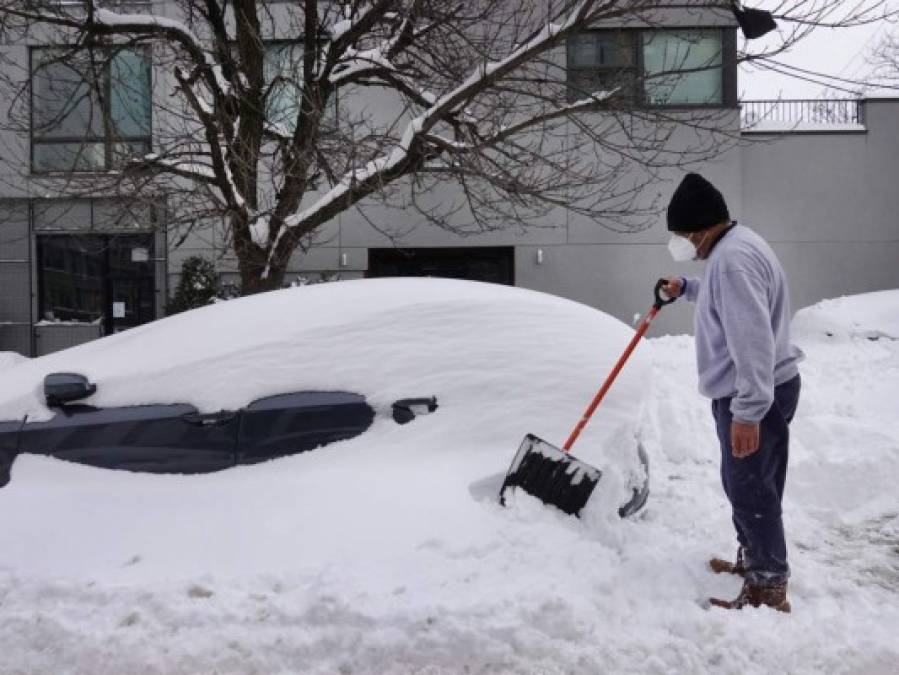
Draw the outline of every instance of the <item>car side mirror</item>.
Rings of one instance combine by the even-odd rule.
[[[44,391],[47,407],[58,407],[68,402],[79,400],[87,397],[96,392],[97,388],[95,384],[91,384],[85,376],[75,373],[54,373],[46,376],[44,380]]]
[[[427,398],[423,397],[421,398],[414,398],[402,399],[395,401],[392,405],[392,411],[394,420],[399,424],[405,424],[411,421],[418,415],[433,413],[438,407],[436,397]]]

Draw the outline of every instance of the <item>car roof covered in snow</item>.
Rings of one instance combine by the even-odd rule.
[[[498,421],[555,419],[553,410],[564,409],[572,425],[632,335],[633,328],[593,308],[548,294],[512,287],[447,279],[401,278],[344,281],[291,288],[206,306],[20,364],[5,378],[0,397],[0,419],[45,419],[52,415],[42,400],[43,376],[53,372],[80,372],[99,388],[86,402],[100,406],[188,403],[205,412],[239,408],[263,396],[302,390],[339,390],[363,393],[377,409],[403,397],[433,395],[461,410],[492,411]],[[635,425],[643,370],[639,349],[602,406],[614,423],[607,428]],[[569,430],[546,424],[556,437]]]
[[[792,326],[794,333],[799,337],[860,337],[870,339],[886,338],[891,339],[899,339],[899,290],[884,290],[823,300],[809,307],[803,308],[796,313]]]

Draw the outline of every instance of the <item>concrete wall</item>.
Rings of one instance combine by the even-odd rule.
[[[743,204],[742,220],[772,242],[788,274],[794,308],[804,307],[823,298],[899,287],[899,99],[883,99],[864,102],[864,132],[749,134],[741,151]]]
[[[515,246],[515,277],[517,285],[570,298],[598,308],[625,321],[632,321],[634,313],[644,313],[652,302],[652,286],[660,275],[696,273],[696,265],[674,264],[665,248],[669,237],[663,211],[651,218],[648,228],[629,233],[613,232],[614,224],[598,222],[560,208],[542,220],[540,228],[522,229],[514,226],[504,230],[461,238],[425,222],[423,217],[411,210],[399,211],[374,208],[367,214],[392,230],[394,238],[388,239],[350,211],[339,217],[339,236],[316,252],[316,256],[347,254],[345,271],[364,272],[367,265],[367,249],[371,247],[508,246]],[[721,189],[734,213],[739,213],[742,203],[740,150],[737,145],[723,150],[711,161],[690,168],[704,172]],[[664,206],[685,172],[686,168],[667,168],[648,184],[643,201],[655,198],[659,206]],[[666,310],[659,318],[653,330],[657,332],[684,332],[692,325],[691,313],[679,308]],[[672,152],[689,147],[695,142],[695,130],[685,125],[676,130],[668,144]],[[718,123],[735,137],[739,132],[739,114],[737,110],[722,111]],[[644,169],[634,166],[632,180],[640,183],[648,180]],[[458,196],[450,186],[441,197],[454,201]],[[538,249],[543,251],[543,264],[536,263]],[[583,147],[578,152],[593,152],[591,147]],[[461,220],[466,217],[464,212],[456,216]]]
[[[0,351],[15,351],[25,355],[32,352],[32,335],[33,259],[33,239],[31,235],[29,203],[24,200],[7,200],[0,207],[3,212],[0,221]]]

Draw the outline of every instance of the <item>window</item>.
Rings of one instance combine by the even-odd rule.
[[[148,153],[151,146],[151,78],[148,52],[124,49],[103,53],[80,52],[61,48],[41,48],[32,51],[31,108],[32,172],[71,171],[102,171],[121,168],[130,158]]]
[[[467,247],[463,248],[368,249],[369,259],[367,277],[410,277],[427,276],[462,279],[509,285],[515,285],[514,271],[515,265],[514,247]]]
[[[154,260],[153,234],[44,234],[37,237],[40,315],[42,320],[87,323],[102,322],[105,335],[155,320]]]
[[[264,58],[264,77],[266,84],[271,86],[266,105],[266,117],[271,124],[279,127],[291,134],[294,132],[299,115],[303,90],[304,44],[299,42],[272,41],[266,43]],[[331,127],[335,126],[336,104],[330,103],[325,111],[322,127]]]
[[[734,32],[719,29],[633,30],[593,30],[576,35],[568,41],[568,101],[581,100],[592,92],[619,89],[611,104],[662,106],[720,106],[735,103],[736,92],[730,93],[730,84],[734,79],[728,68],[735,70],[735,60],[726,56],[735,46]]]
[[[652,105],[719,105],[723,103],[723,46],[720,31],[644,31],[642,37],[643,70],[645,79],[644,90],[646,102]]]
[[[592,93],[618,89],[615,100],[624,101],[631,101],[634,97],[636,79],[636,55],[634,45],[635,32],[629,31],[589,31],[574,36],[568,43],[568,75],[569,101],[577,101]]]
[[[55,321],[72,321],[90,323],[101,319],[104,314],[104,296],[103,264],[105,243],[102,237],[51,236],[38,236],[39,279],[40,293],[40,320]]]
[[[280,42],[272,42],[265,45],[264,64],[264,80],[271,88],[267,98],[266,117],[271,124],[282,127],[290,133],[294,132],[299,114],[303,82],[303,47],[302,43]]]

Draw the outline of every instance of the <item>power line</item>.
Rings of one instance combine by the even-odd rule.
[[[758,59],[762,64],[766,63],[773,64],[778,67],[783,68],[801,73],[805,75],[832,80],[852,85],[857,85],[863,87],[874,85],[875,83],[862,80],[845,78],[824,73],[810,70],[788,64],[769,58]],[[877,84],[880,88],[899,90],[899,86],[884,84],[883,85]],[[831,88],[833,85],[825,85],[825,88]]]
[[[853,90],[837,85],[831,85],[826,82],[785,70],[779,68],[773,65],[761,62],[758,62],[759,67],[782,75],[813,84],[839,90],[857,97],[862,93],[857,90]]]

